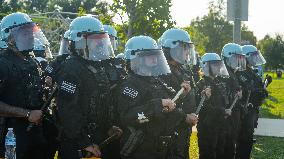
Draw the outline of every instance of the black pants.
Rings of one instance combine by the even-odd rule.
[[[231,116],[227,118],[227,122],[228,122],[226,130],[226,138],[224,154],[224,158],[229,159],[234,159],[236,154],[236,147],[239,133],[240,123],[240,111],[238,110],[233,110],[232,114]]]
[[[224,127],[216,127],[205,125],[204,125],[201,123],[199,123],[198,128],[198,135],[199,155],[199,159],[220,159],[224,158],[224,153],[225,137],[226,133],[223,128]]]
[[[79,152],[80,149],[82,149],[78,147],[77,144],[69,140],[63,139],[62,140],[59,145],[59,155],[58,155],[60,159],[80,159]],[[101,150],[101,154],[102,154],[101,158],[106,159],[110,159],[110,157],[108,153],[107,149],[103,149],[105,148],[101,149],[99,150]],[[120,156],[116,157],[119,158],[119,157]]]
[[[244,115],[243,119],[241,121],[241,126],[238,140],[237,145],[236,158],[239,159],[249,159],[252,150],[253,142],[253,138],[254,128],[256,127],[258,115],[258,110],[253,108],[248,109],[248,113]]]
[[[40,127],[36,127],[32,128],[29,132],[26,131],[26,127],[19,126],[19,127],[14,128],[16,137],[16,153],[17,159],[50,159],[52,158],[48,158],[47,151],[48,148],[46,144],[47,143],[43,135],[42,129]]]
[[[176,132],[177,132],[177,138],[175,143],[171,148],[170,153],[171,154],[167,156],[171,159],[189,159],[189,155],[190,139],[189,141],[192,131],[192,127],[185,126],[185,127],[178,128]]]
[[[5,137],[7,133],[7,131],[6,127],[3,127],[3,130],[1,130],[1,134],[2,134],[0,137],[1,138],[0,141],[0,158],[4,158],[5,156]]]
[[[131,155],[127,157],[123,156],[120,157],[123,159],[159,159],[172,159],[166,157],[170,155],[170,148],[165,149],[160,147],[163,147],[159,145],[156,138],[150,137],[144,137],[143,141],[140,145]]]

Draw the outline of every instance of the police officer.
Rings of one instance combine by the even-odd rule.
[[[223,48],[221,53],[230,76],[227,81],[229,86],[228,88],[229,94],[229,101],[230,105],[232,104],[235,99],[236,98],[237,98],[237,102],[231,111],[231,115],[226,118],[226,125],[224,125],[226,134],[226,137],[225,142],[226,140],[225,152],[224,157],[230,159],[235,157],[236,145],[240,124],[240,116],[241,111],[240,100],[239,100],[242,96],[242,92],[241,87],[239,81],[239,76],[238,74],[246,69],[245,65],[246,65],[245,55],[243,54],[241,46],[237,44],[233,43],[227,43]]]
[[[200,96],[206,96],[207,100],[205,100],[204,104],[199,114],[199,118],[197,127],[198,131],[199,159],[215,159],[224,158],[225,142],[225,135],[224,126],[226,122],[224,117],[230,115],[230,111],[225,107],[229,104],[228,99],[228,88],[229,86],[225,83],[229,75],[227,70],[223,62],[217,53],[205,53],[202,57],[204,77],[197,84]]]
[[[55,60],[51,61],[49,64],[45,69],[46,75],[49,76],[46,80],[49,82],[47,83],[52,83],[52,79],[55,80],[58,75],[57,74],[59,71],[63,63],[66,61],[70,54],[69,46],[69,42],[68,38],[69,34],[70,31],[68,30],[65,32],[60,44],[60,48],[58,54],[58,55]]]
[[[111,126],[109,107],[109,103],[110,83],[106,74],[104,67],[102,67],[102,61],[107,60],[113,52],[108,34],[103,31],[103,27],[100,21],[90,16],[83,16],[74,19],[71,23],[69,28],[70,32],[68,38],[70,41],[70,46],[71,56],[63,65],[62,69],[60,69],[58,80],[56,81],[58,85],[57,105],[58,109],[58,123],[61,130],[59,156],[63,159],[78,159],[81,157],[86,157],[85,152],[91,156],[96,157],[108,158],[103,145],[99,145],[110,135],[114,135],[109,130]]]
[[[3,41],[0,41],[0,55],[3,51],[4,53],[7,48],[7,44]]]
[[[16,146],[17,148],[16,155],[18,159],[46,158],[45,153],[46,147],[41,126],[35,126],[28,132],[26,131],[30,122],[37,124],[39,123],[42,116],[42,112],[40,109],[43,102],[42,99],[42,84],[40,78],[40,69],[33,58],[28,53],[33,50],[34,42],[35,37],[42,38],[38,27],[27,14],[17,12],[17,13],[10,14],[4,17],[1,23],[2,34],[2,38],[8,45],[7,50],[1,54],[0,61],[0,115],[7,117],[7,127],[13,127],[17,139]]]
[[[42,70],[46,70],[45,69],[48,64],[48,59],[51,59],[52,57],[52,55],[48,46],[49,45],[43,44],[41,43],[39,39],[35,39],[35,42],[33,51],[35,58]]]
[[[159,42],[162,47],[170,67],[172,74],[164,77],[168,84],[176,91],[180,90],[181,86],[185,86],[188,85],[190,92],[187,92],[187,94],[184,94],[184,98],[180,100],[181,109],[187,114],[191,117],[191,124],[193,125],[188,126],[187,124],[178,126],[177,131],[179,135],[178,140],[176,145],[175,156],[174,158],[178,158],[183,159],[189,158],[188,154],[189,146],[189,140],[191,133],[192,126],[194,126],[197,122],[197,115],[195,114],[196,106],[196,98],[195,93],[196,95],[195,89],[196,85],[191,68],[185,65],[190,65],[190,61],[193,65],[193,61],[195,61],[195,55],[193,43],[191,41],[189,34],[185,31],[181,29],[172,28],[163,33],[159,40]]]
[[[111,85],[110,104],[111,102],[110,107],[112,111],[111,115],[112,113],[111,119],[114,123],[113,124],[118,126],[120,125],[119,118],[119,114],[117,106],[117,94],[118,88],[117,86],[125,79],[126,75],[125,66],[124,68],[122,64],[123,64],[121,59],[114,57],[114,54],[111,54],[108,60],[103,61],[103,65],[106,71],[108,79],[109,79]],[[109,25],[103,25],[104,31],[108,33],[113,50],[116,52],[118,51],[118,41],[117,32],[113,26]],[[120,151],[119,144],[119,140],[114,140],[113,142],[108,145],[109,150],[109,157],[115,159],[119,159],[120,154],[119,151]]]
[[[240,73],[239,78],[240,76],[240,82],[244,88],[243,109],[246,111],[243,111],[239,136],[237,147],[237,154],[236,159],[249,159],[253,144],[253,136],[254,130],[257,126],[257,122],[258,118],[259,108],[267,96],[267,92],[264,87],[262,80],[253,69],[253,67],[261,66],[266,63],[264,58],[256,47],[252,45],[246,45],[242,47],[243,52],[245,55],[247,63],[246,67],[246,71]]]
[[[118,50],[118,38],[116,29],[112,26],[110,25],[103,25],[104,29],[104,32],[105,30],[108,34],[113,48],[115,54]]]
[[[119,107],[121,115],[120,117],[124,130],[122,141],[121,154],[123,158],[132,159],[139,159],[143,158],[152,159],[161,159],[172,158],[170,151],[176,139],[175,127],[181,122],[188,122],[189,118],[184,112],[177,109],[174,102],[170,99],[174,95],[172,91],[163,80],[157,76],[169,74],[170,73],[170,69],[162,51],[154,40],[147,36],[134,36],[126,42],[125,52],[129,51],[131,56],[130,65],[132,72],[126,80],[126,81],[122,83],[119,96]]]

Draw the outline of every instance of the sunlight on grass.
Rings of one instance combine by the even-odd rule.
[[[273,78],[273,79],[272,83],[268,86],[269,97],[265,100],[264,104],[261,106],[260,113],[260,117],[265,118],[280,118],[284,119],[284,78],[276,78],[276,76],[270,73],[269,73]]]

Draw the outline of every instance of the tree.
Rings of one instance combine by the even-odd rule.
[[[224,9],[224,1],[222,0],[218,0],[217,4],[214,3],[214,1],[210,2],[209,7],[209,11],[208,15],[203,16],[202,18],[198,17],[192,21],[190,26],[194,28],[195,28],[195,30],[201,33],[207,37],[209,42],[205,44],[205,52],[213,52],[220,53],[222,49],[223,46],[227,43],[231,41],[232,37],[232,32],[233,26],[227,20],[226,22],[225,16],[222,12]]]
[[[283,68],[284,64],[284,45],[283,36],[279,34],[276,34],[275,38],[271,37],[268,35],[265,36],[264,39],[260,40],[258,44],[258,48],[259,48],[261,52],[264,56],[267,62],[266,66],[272,68],[276,68],[276,69],[282,66]]]
[[[250,44],[256,46],[257,40],[252,31],[249,31],[247,26],[245,25],[243,25],[241,29],[241,38],[243,42],[242,44]]]
[[[114,0],[112,7],[111,6],[112,11],[116,13],[122,17],[127,15],[128,19],[123,25],[127,25],[127,29],[125,32],[128,38],[137,35],[147,35],[157,39],[161,36],[163,32],[170,28],[175,24],[171,17],[169,9],[171,5],[171,0]]]
[[[222,48],[226,43],[233,42],[233,24],[227,21],[224,12],[224,0],[218,0],[216,4],[213,0],[209,4],[209,13],[206,15],[202,17],[198,17],[191,22],[190,28],[196,32],[200,32],[199,33],[195,33],[191,32],[193,39],[198,35],[195,34],[200,34],[204,37],[202,38],[197,38],[194,42],[198,44],[199,45],[205,45],[202,47],[198,49],[204,50],[201,48],[205,48],[204,51],[207,52],[213,52],[220,53],[222,49]],[[247,26],[243,25],[241,29],[242,35],[242,41],[245,41],[247,45],[248,43],[256,46],[256,38],[253,33],[252,31],[249,31]],[[206,40],[202,39],[205,38]]]
[[[186,27],[182,29],[186,30],[190,35],[191,39],[193,42],[195,46],[195,49],[199,54],[201,57],[205,52],[206,48],[205,47],[209,42],[209,41],[208,37],[203,34],[204,33],[199,32],[196,28],[192,27]]]

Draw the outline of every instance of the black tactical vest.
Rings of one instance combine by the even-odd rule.
[[[15,55],[9,50],[5,51],[7,52],[0,56],[1,61],[0,65],[4,65],[8,66],[9,71],[7,76],[8,76],[0,95],[0,100],[6,103],[14,106],[19,107],[30,109],[40,109],[43,103],[42,96],[43,84],[41,80],[41,74],[42,72],[40,68],[36,63],[34,59],[30,57],[26,57],[26,59],[23,59]]]

